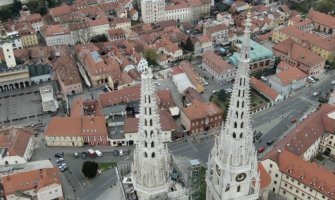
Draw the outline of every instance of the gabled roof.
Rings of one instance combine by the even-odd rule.
[[[233,66],[231,65],[227,62],[221,58],[221,57],[210,51],[207,51],[203,53],[202,58],[202,62],[204,63],[214,71],[219,74],[221,74],[229,72],[231,70],[233,70]]]
[[[25,153],[27,147],[32,136],[32,131],[28,129],[16,128],[10,128],[8,129],[4,129],[0,130],[0,148],[7,148],[7,155],[10,156],[19,156],[23,157]]]
[[[286,150],[282,150],[284,151],[278,152],[278,159],[277,163],[280,171],[284,174],[297,180],[301,183],[310,187],[317,191],[323,195],[331,199],[335,199],[335,175],[333,172],[326,169],[322,166],[315,163],[308,162],[290,152]]]
[[[254,77],[251,77],[250,79],[250,83],[251,87],[255,88],[258,91],[264,95],[269,98],[273,101],[274,101],[278,98],[279,94],[273,89],[267,85],[262,81],[259,80]]]
[[[335,105],[323,104],[320,109],[313,113],[308,116],[305,120],[298,124],[298,126],[289,132],[284,139],[279,142],[264,158],[263,160],[270,159],[274,160],[276,163],[278,160],[278,150],[287,150],[296,155],[300,157],[306,152],[306,150],[310,148],[310,146],[326,132],[331,133],[335,131],[335,119],[330,118],[329,114],[335,112]]]
[[[306,74],[297,68],[292,68],[285,71],[280,72],[275,75],[276,76],[279,78],[282,84],[282,85],[286,86],[290,84],[292,84],[293,81],[297,81],[302,79],[307,78],[307,74]]]
[[[311,9],[308,14],[307,17],[311,19],[313,21],[317,23],[328,27],[335,28],[335,17],[328,15],[324,13],[319,12],[312,9]]]
[[[111,92],[100,94],[99,93],[99,98],[101,102],[102,107],[106,107],[118,104],[131,102],[140,100],[140,85],[136,85],[134,86],[122,88],[121,90],[116,90]]]

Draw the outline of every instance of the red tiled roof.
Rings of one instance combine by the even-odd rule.
[[[115,90],[111,92],[100,94],[99,93],[99,98],[101,102],[102,107],[106,107],[122,103],[133,102],[131,101],[136,101],[140,100],[140,85],[141,84],[133,86],[124,88],[120,90]]]
[[[172,72],[171,73],[172,75],[176,75],[182,73],[184,73],[180,67],[181,66],[176,66],[171,68]]]
[[[61,185],[61,179],[58,167],[53,167],[55,168],[48,168],[37,170],[33,170],[31,171],[12,174],[2,178],[1,181],[3,185],[4,192],[6,196],[13,194],[14,194],[18,191],[22,191],[23,192],[32,190],[36,190],[38,192],[39,190],[52,184],[56,184]]]
[[[282,61],[278,64],[277,69],[281,69],[279,70],[283,71],[290,69],[295,67],[293,66],[288,63],[284,61]]]
[[[28,129],[14,128],[10,128],[8,129],[4,129],[0,130],[0,147],[3,148],[7,148],[8,157],[9,156],[19,156],[23,157],[25,153],[27,147],[32,136],[32,131]]]
[[[328,15],[324,13],[319,12],[312,9],[311,9],[308,14],[307,17],[311,19],[313,21],[317,23],[325,26],[330,27],[334,29],[335,27],[335,17],[330,15]]]
[[[282,150],[285,149],[291,152],[300,157],[301,157],[312,144],[326,132],[324,131],[330,132],[330,133],[335,131],[335,119],[330,118],[328,115],[330,113],[335,112],[335,105],[323,104],[319,110],[311,114],[294,129],[288,133],[286,137],[277,144],[264,158],[264,160],[269,158],[277,162],[277,157],[278,150]]]
[[[260,188],[263,189],[267,187],[269,184],[270,186],[271,181],[271,177],[266,171],[263,165],[261,165],[263,164],[259,162],[258,165],[258,169],[260,173]]]
[[[297,68],[293,68],[277,73],[276,75],[281,81],[284,86],[291,84],[294,80],[298,80],[296,81],[303,79],[307,77],[307,74],[306,74]]]
[[[55,17],[58,17],[62,15],[70,14],[71,12],[71,7],[69,5],[65,4],[62,4],[64,5],[58,7],[52,8],[49,9],[50,14]]]
[[[194,101],[191,106],[187,107],[182,109],[182,113],[183,111],[190,121],[198,119],[204,119],[204,118],[213,116],[218,115],[223,115],[223,110],[217,106],[217,105],[212,102],[202,102]]]
[[[251,77],[250,81],[250,85],[254,88],[260,92],[264,95],[271,99],[273,101],[275,101],[279,95],[276,91],[267,85],[262,81],[259,80],[254,77]]]
[[[301,183],[310,187],[317,191],[323,195],[331,199],[335,199],[335,175],[333,172],[326,169],[322,166],[315,163],[308,162],[300,158],[287,150],[283,150],[283,151],[279,153],[278,157],[279,159],[277,163],[279,166],[279,170],[284,174],[297,180]]]
[[[202,56],[202,62],[204,63],[214,71],[219,74],[222,74],[227,72],[228,71],[233,69],[232,65],[231,65],[222,59],[221,57],[210,51],[206,51]]]
[[[175,107],[176,105],[171,95],[171,91],[168,89],[164,90],[160,90],[156,92],[157,99],[157,103],[160,107],[164,107],[168,108]]]

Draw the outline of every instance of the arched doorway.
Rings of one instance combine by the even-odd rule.
[[[13,84],[9,84],[9,90],[13,90],[14,89],[14,85]]]
[[[84,142],[84,146],[88,146],[88,142]]]
[[[25,81],[25,85],[26,87],[30,86],[30,85],[29,81]]]
[[[75,90],[73,90],[71,91],[72,95],[75,95]]]
[[[3,90],[3,86],[0,86],[0,92],[4,91]]]
[[[18,83],[14,83],[15,89],[19,89],[20,88]]]
[[[4,85],[4,91],[8,91],[8,85]]]
[[[133,139],[132,141],[131,139],[128,143],[129,146],[132,146],[134,143]]]
[[[20,87],[20,88],[24,88],[24,83],[22,82],[19,83]]]

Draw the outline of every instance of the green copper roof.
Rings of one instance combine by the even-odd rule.
[[[268,58],[273,57],[273,52],[267,48],[254,41],[250,39],[250,62],[254,62]],[[236,52],[231,56],[229,58],[230,63],[236,66],[237,65],[238,65],[240,54],[237,52]],[[242,37],[239,37],[237,40],[235,45],[239,48],[241,47],[242,43]]]

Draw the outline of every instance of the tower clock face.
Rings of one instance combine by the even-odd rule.
[[[246,177],[247,176],[246,173],[241,173],[236,176],[236,181],[239,182],[243,181]]]

